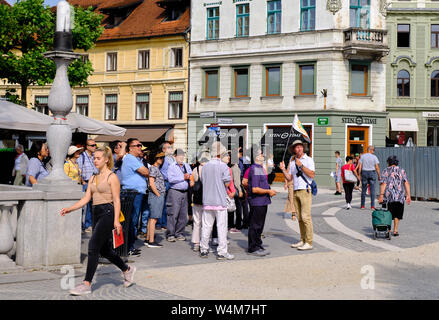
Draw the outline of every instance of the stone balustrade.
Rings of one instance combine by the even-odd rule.
[[[57,192],[41,191],[31,187],[0,185],[0,270],[13,268],[17,266],[25,267],[38,267],[71,264],[80,264],[81,240],[81,212],[74,212],[62,218],[59,213],[61,208],[70,206],[84,195],[79,187],[73,188],[66,188]]]
[[[368,29],[354,28],[350,28],[344,31],[345,45],[358,45],[358,44],[362,45],[366,44],[367,45],[374,45],[387,46],[387,31],[385,30]]]

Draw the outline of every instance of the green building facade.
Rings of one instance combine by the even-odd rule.
[[[439,1],[392,1],[388,9],[386,22],[388,31],[388,40],[390,51],[387,58],[386,91],[386,102],[388,114],[387,123],[387,146],[410,144],[409,137],[417,146],[439,146]]]

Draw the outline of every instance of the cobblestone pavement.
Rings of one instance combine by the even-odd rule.
[[[371,210],[359,210],[359,192],[354,192],[353,209],[343,210],[344,196],[335,196],[331,190],[319,190],[319,195],[313,198],[312,216],[315,236],[313,250],[302,252],[290,247],[291,243],[297,242],[299,238],[297,221],[291,221],[291,215],[283,213],[283,209],[287,195],[278,184],[274,188],[279,191],[269,208],[264,231],[264,246],[272,253],[262,259],[268,259],[276,257],[311,255],[316,253],[336,251],[361,252],[378,252],[403,250],[435,242],[439,239],[439,202],[414,202],[406,208],[400,228],[400,237],[389,240],[372,240],[373,232],[371,222]],[[17,268],[17,270],[0,271],[0,299],[79,299],[68,295],[67,291],[60,287],[65,275],[57,271],[24,271]],[[143,251],[140,256],[130,258],[129,263],[134,263],[140,272],[147,279],[142,279],[142,284],[147,283],[148,271],[152,269],[213,263],[217,262],[215,254],[210,254],[207,259],[200,259],[198,254],[192,251],[190,243],[191,227],[186,228],[187,241],[179,241],[175,243],[165,242],[163,231],[158,231],[156,239],[163,244],[164,248],[146,248],[139,239],[136,244]],[[127,288],[123,288],[121,273],[113,265],[100,265],[93,286],[93,293],[82,299],[153,299],[184,299],[184,297],[137,285]],[[247,230],[240,233],[227,235],[230,241],[229,250],[240,261],[256,259],[246,254],[247,242]],[[75,269],[75,280],[78,284],[85,272],[88,235],[83,240],[83,257],[82,266]]]

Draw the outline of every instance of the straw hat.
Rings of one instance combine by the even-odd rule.
[[[68,153],[67,151],[68,156],[70,156],[74,154],[76,152],[83,149],[81,146],[80,148],[72,145],[72,147],[71,145],[68,149]]]

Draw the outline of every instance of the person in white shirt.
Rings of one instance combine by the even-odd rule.
[[[16,185],[24,185],[25,175],[26,177],[27,164],[29,160],[27,156],[24,152],[24,147],[20,144],[18,144],[15,149],[17,153],[15,160],[14,168],[13,169],[12,176],[16,176],[15,177],[13,184]]]
[[[304,153],[303,143],[300,139],[293,142],[292,146],[294,154],[294,163],[291,163],[289,173],[286,169],[284,161],[280,162],[280,167],[286,179],[289,181],[293,180],[294,192],[294,205],[296,209],[300,230],[301,240],[297,243],[291,245],[291,247],[301,250],[308,250],[312,249],[313,233],[313,228],[311,216],[312,192],[310,186],[315,176],[315,165],[313,159]]]

